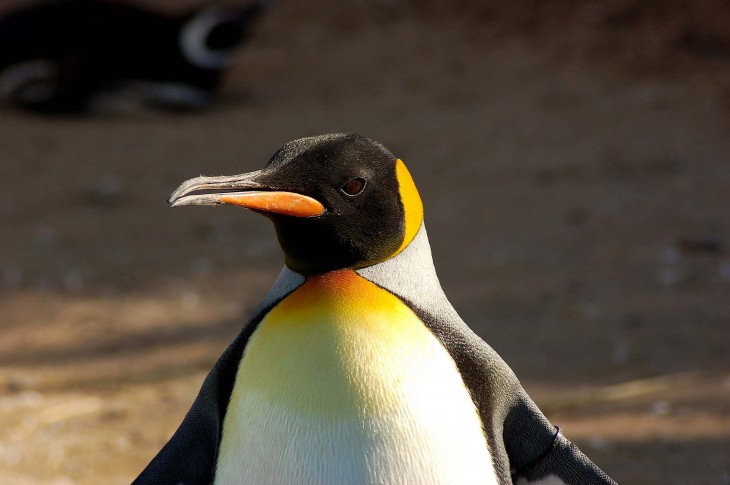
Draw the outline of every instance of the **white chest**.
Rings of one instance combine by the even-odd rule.
[[[273,310],[250,339],[242,359],[225,421],[216,475],[216,484],[497,484],[478,414],[450,355],[407,307],[388,293],[363,280],[351,298],[322,299],[317,288],[302,287]],[[360,311],[366,303],[369,312]]]

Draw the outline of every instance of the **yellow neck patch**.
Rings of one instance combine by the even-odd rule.
[[[422,223],[424,215],[423,204],[415,184],[411,175],[402,160],[398,159],[396,162],[396,172],[399,185],[400,197],[404,208],[405,218],[405,232],[403,241],[395,254],[400,253],[415,237]]]

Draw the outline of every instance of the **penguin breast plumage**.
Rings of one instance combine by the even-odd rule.
[[[224,423],[215,483],[340,484],[344,483],[483,484],[497,483],[479,416],[453,360],[441,344],[406,305],[393,295],[348,269],[312,277],[268,313],[249,341],[241,362]]]

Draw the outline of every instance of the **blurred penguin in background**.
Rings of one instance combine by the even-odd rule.
[[[273,1],[253,0],[223,5],[209,5],[175,15],[155,12],[138,6],[103,0],[61,0],[39,4],[7,13],[0,20],[0,97],[10,104],[44,113],[74,113],[114,106],[114,95],[137,100],[156,107],[189,110],[206,108],[212,102],[235,49],[249,38],[252,27]]]

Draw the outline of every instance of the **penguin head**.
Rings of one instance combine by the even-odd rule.
[[[229,64],[234,48],[249,37],[252,25],[273,2],[261,0],[256,3],[249,3],[238,5],[211,6],[195,12],[184,19],[179,32],[179,45],[181,53],[187,62],[200,69],[218,71],[224,68]]]
[[[351,134],[335,134],[300,139],[288,143],[276,152],[263,170],[234,176],[194,178],[183,183],[167,200],[174,206],[191,205],[236,205],[245,207],[265,215],[273,221],[287,266],[293,270],[306,275],[348,268],[354,269],[374,265],[397,254],[413,240],[423,221],[423,206],[413,180],[404,163],[380,144],[363,136]]]

